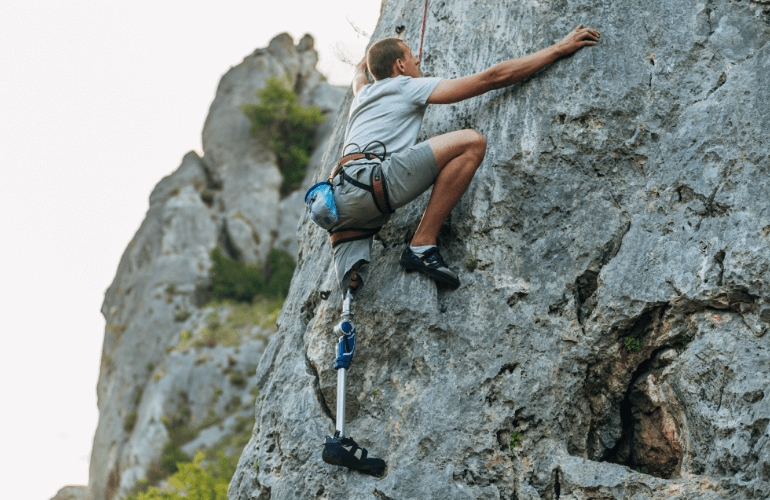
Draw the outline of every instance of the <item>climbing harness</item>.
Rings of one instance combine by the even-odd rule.
[[[349,146],[354,145],[359,149],[359,153],[354,153],[343,156],[336,164],[329,178],[325,181],[314,184],[306,193],[305,202],[308,213],[312,221],[322,228],[330,232],[333,246],[342,242],[365,238],[377,233],[379,228],[374,231],[368,229],[364,230],[353,228],[347,228],[332,234],[331,229],[339,219],[333,191],[334,178],[338,175],[342,175],[341,186],[346,181],[371,193],[376,208],[384,215],[395,213],[390,204],[384,173],[381,165],[387,153],[385,145],[380,141],[372,141],[364,147],[364,152],[360,152],[360,146],[352,142],[343,148],[343,154]],[[343,167],[347,163],[358,159],[377,160],[377,164],[371,171],[369,185],[359,182],[346,174]],[[382,146],[384,151],[382,155],[366,151],[373,143],[378,143]]]
[[[351,311],[351,302],[353,298],[350,288],[347,290],[343,303],[342,321],[334,327],[334,335],[340,335],[337,346],[334,368],[337,372],[336,430],[333,437],[326,436],[323,446],[322,458],[324,462],[375,475],[382,475],[386,466],[384,460],[376,458],[368,458],[368,451],[361,447],[351,438],[345,436],[345,410],[346,376],[351,364],[356,341],[356,330],[352,319],[354,315]],[[357,450],[361,450],[360,457],[356,456]]]
[[[342,175],[340,185],[349,182],[355,186],[371,193],[375,206],[381,214],[388,215],[394,213],[390,201],[382,165],[387,153],[385,145],[380,141],[372,141],[363,148],[363,153],[357,143],[349,143],[343,149],[343,154],[350,145],[356,146],[360,152],[345,155],[339,160],[333,169],[329,178],[325,183],[333,187],[335,176]],[[342,243],[369,238],[380,232],[381,226],[376,228],[345,228],[334,232],[329,231],[332,248]],[[343,167],[348,162],[360,159],[378,160],[378,164],[372,168],[369,185],[359,182],[346,174]],[[371,145],[376,143],[380,144],[383,149],[382,155],[366,151]]]
[[[422,25],[420,46],[419,55],[419,59],[418,66],[422,61],[422,52],[426,21],[427,13],[428,0],[426,0],[425,3],[424,13]],[[395,28],[395,30],[399,38],[405,29],[405,25],[400,25]]]

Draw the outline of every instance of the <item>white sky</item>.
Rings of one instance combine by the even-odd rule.
[[[360,60],[368,40],[358,36],[346,17],[371,34],[380,9],[380,0],[296,0],[236,2],[155,1],[151,2],[0,0],[0,176],[3,243],[0,288],[5,343],[0,351],[2,453],[0,463],[4,498],[47,500],[66,484],[88,484],[88,458],[97,421],[96,389],[104,327],[100,306],[123,251],[144,218],[151,190],[161,178],[176,169],[185,153],[194,149],[201,154],[200,133],[221,75],[280,32],[289,32],[297,42],[306,31],[314,36],[321,60],[318,67],[333,84],[349,85],[353,69],[334,55]]]

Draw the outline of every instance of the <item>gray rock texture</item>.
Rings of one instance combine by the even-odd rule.
[[[366,476],[321,462],[322,437],[334,433],[336,386],[333,325],[338,321],[342,298],[336,292],[323,301],[319,292],[336,290],[328,237],[304,216],[300,218],[298,268],[276,332],[257,367],[257,421],[229,490],[229,500],[342,499],[517,499],[770,498],[770,334],[770,149],[765,142],[770,124],[770,9],[767,2],[702,0],[607,2],[564,1],[474,2],[429,1],[422,68],[424,76],[461,77],[554,44],[581,22],[602,32],[600,43],[559,61],[524,82],[458,104],[428,107],[421,139],[464,128],[475,128],[487,138],[487,155],[472,184],[439,235],[441,251],[463,283],[457,291],[438,290],[429,278],[400,271],[398,257],[417,225],[428,195],[399,210],[375,241],[370,281],[353,304],[359,333],[356,354],[348,377],[347,418],[349,434],[390,465],[383,479]],[[423,2],[385,1],[373,40],[392,35],[395,25],[407,24],[406,41],[418,51]],[[317,178],[329,171],[341,150],[351,96],[348,92]]]
[[[297,255],[296,225],[303,206],[301,196],[280,197],[281,176],[272,151],[250,135],[250,123],[240,110],[243,104],[257,101],[256,92],[264,87],[269,76],[286,77],[305,105],[317,104],[330,120],[318,130],[305,184],[311,182],[330,137],[344,90],[329,85],[315,69],[317,58],[310,35],[295,45],[286,34],[276,37],[268,48],[257,50],[223,76],[203,131],[204,157],[188,152],[177,171],[160,181],[151,194],[147,216],[124,253],[112,285],[107,290],[102,310],[107,322],[100,375],[97,388],[100,417],[95,437],[90,468],[89,488],[94,500],[110,500],[128,495],[146,476],[169,440],[169,422],[178,421],[199,431],[196,439],[181,449],[191,455],[199,448],[209,448],[241,429],[241,419],[252,419],[256,379],[253,373],[268,339],[276,329],[268,307],[256,304],[245,312],[233,306],[203,307],[209,297],[210,251],[219,244],[227,255],[252,263],[262,262],[274,247]],[[233,318],[248,313],[254,320],[235,322]],[[214,329],[222,339],[211,341]]]
[[[57,493],[51,500],[91,500],[86,486],[66,486],[61,488]]]

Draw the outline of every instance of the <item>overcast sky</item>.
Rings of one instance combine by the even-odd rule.
[[[367,32],[373,32],[380,6],[379,0],[298,0],[235,2],[154,1],[150,2],[0,0],[0,174],[2,221],[2,333],[6,343],[0,351],[3,447],[1,467],[3,498],[47,500],[66,484],[87,484],[89,455],[97,421],[96,388],[105,323],[99,309],[123,252],[145,216],[150,191],[161,178],[175,170],[188,150],[201,152],[201,130],[221,75],[258,47],[264,47],[275,34],[288,31],[297,42],[306,31],[314,36],[320,57],[318,68],[333,84],[349,85],[353,68],[340,59],[360,60],[368,40],[355,32],[350,22]]]

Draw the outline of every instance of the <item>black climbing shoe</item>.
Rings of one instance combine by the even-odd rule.
[[[456,274],[450,270],[440,254],[437,247],[432,247],[423,254],[413,252],[408,245],[400,257],[400,265],[406,270],[417,270],[432,277],[436,281],[437,285],[455,289],[459,287],[460,282]]]
[[[376,458],[367,458],[368,453],[367,450],[361,447],[351,438],[338,438],[338,431],[334,437],[326,437],[322,454],[322,458],[324,462],[334,465],[342,466],[371,475],[380,476],[384,474],[386,466],[384,460]],[[356,456],[357,450],[360,450],[360,456]]]

